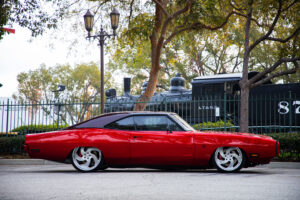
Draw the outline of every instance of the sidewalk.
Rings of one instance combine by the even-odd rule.
[[[0,159],[0,165],[61,165],[64,163],[60,163],[46,160],[40,159]],[[270,164],[264,165],[259,165],[255,167],[262,168],[266,168],[264,167],[271,168],[277,168],[296,169],[300,169],[300,162],[271,162]]]

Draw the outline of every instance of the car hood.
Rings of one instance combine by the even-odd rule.
[[[264,135],[256,134],[248,133],[232,132],[215,132],[211,131],[209,132],[205,132],[208,133],[220,135],[222,134],[223,136],[224,134],[229,135],[243,136],[246,137],[253,137],[267,139],[273,139],[272,137]]]
[[[251,137],[255,137],[267,139],[274,139],[272,137],[264,135],[257,134],[245,133],[230,133],[232,134],[246,136]]]

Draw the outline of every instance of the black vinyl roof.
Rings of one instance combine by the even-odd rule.
[[[126,112],[116,112],[104,114],[101,115],[88,120],[74,125],[67,128],[66,129],[86,128],[104,128],[104,126],[118,120],[129,116],[138,115],[168,115],[172,113],[168,112],[161,112],[141,111],[128,111]]]

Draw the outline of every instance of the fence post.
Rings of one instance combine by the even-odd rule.
[[[9,98],[7,101],[7,110],[6,123],[6,136],[8,136],[8,132],[9,118]]]
[[[289,130],[291,133],[292,129],[292,113],[293,115],[292,111],[293,113],[292,108],[292,93],[293,92],[289,91]]]
[[[168,111],[167,106],[167,102],[165,97],[163,101],[164,102],[164,106],[165,108],[164,109],[166,113]]]
[[[60,107],[60,102],[58,98],[58,110],[57,123],[57,131],[59,128],[59,121]]]
[[[227,111],[226,104],[227,106],[227,101],[226,92],[224,92],[224,128],[226,132],[227,130],[227,125],[226,127],[227,123],[227,112],[226,109]]]

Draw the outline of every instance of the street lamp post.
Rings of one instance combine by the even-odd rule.
[[[112,12],[110,13],[111,23],[111,27],[113,30],[113,34],[109,34],[104,31],[101,24],[99,33],[95,35],[91,35],[90,32],[92,31],[94,20],[94,16],[88,9],[84,17],[84,21],[86,30],[88,31],[88,35],[87,37],[88,39],[92,38],[94,39],[98,39],[100,48],[100,69],[101,77],[100,81],[101,89],[100,87],[101,103],[101,114],[105,113],[104,112],[104,52],[104,42],[107,37],[116,36],[116,30],[118,27],[120,13],[114,8]]]
[[[61,106],[59,96],[60,95],[59,92],[63,92],[65,89],[65,85],[58,85],[57,90],[52,91],[52,92],[57,93],[57,97],[58,101],[57,104],[58,108],[57,115],[57,129],[59,129],[59,120],[60,120],[59,118]]]

